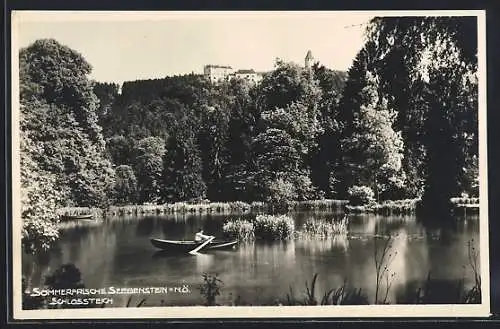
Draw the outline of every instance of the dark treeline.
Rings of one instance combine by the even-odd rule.
[[[477,59],[476,19],[465,17],[428,18],[422,17],[373,18],[367,29],[366,42],[347,73],[331,70],[318,63],[309,68],[277,60],[274,70],[265,74],[258,84],[236,79],[214,84],[195,74],[129,82],[120,87],[111,83],[94,83],[87,78],[92,68],[79,53],[53,40],[39,40],[20,52],[21,112],[21,173],[23,196],[24,241],[30,249],[44,248],[58,236],[52,225],[55,208],[63,206],[81,206],[102,207],[110,204],[157,203],[208,199],[212,201],[261,201],[277,203],[289,200],[305,200],[327,198],[370,200],[422,198],[424,209],[446,210],[450,198],[465,193],[476,197],[478,193]]]
[[[295,64],[277,61],[275,69],[267,74],[261,83],[255,85],[247,81],[234,79],[213,85],[202,76],[190,75],[124,83],[121,94],[116,87],[106,89],[107,85],[96,84],[96,90],[108,90],[103,99],[115,99],[112,107],[102,112],[101,120],[109,158],[120,169],[116,178],[124,188],[134,186],[135,192],[118,188],[120,203],[171,202],[207,198],[214,201],[265,201],[314,199],[335,193],[327,184],[331,170],[330,140],[327,136],[335,131],[334,117],[345,79],[345,73],[333,71],[317,64],[308,70]]]

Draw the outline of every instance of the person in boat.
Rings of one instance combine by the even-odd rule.
[[[195,235],[195,241],[199,242],[204,241],[210,238],[213,238],[213,236],[207,235],[205,235],[203,230],[201,227],[200,229]]]

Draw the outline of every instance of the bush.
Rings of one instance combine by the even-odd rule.
[[[366,186],[355,186],[357,185],[353,186],[348,189],[349,199],[350,204],[354,206],[370,204],[370,203],[374,202],[374,193],[372,189],[370,187]]]
[[[295,230],[294,220],[288,216],[283,215],[279,216],[267,215],[258,215],[254,222],[240,219],[228,221],[223,226],[223,231],[226,236],[232,238],[237,238],[241,240],[250,240],[255,238],[267,240],[275,240],[288,239],[293,237]]]
[[[236,238],[240,240],[249,240],[254,238],[254,224],[246,220],[239,219],[237,220],[233,220],[226,222],[223,226],[223,231],[225,235],[231,238]]]
[[[297,193],[296,188],[292,182],[279,178],[269,183],[268,187],[269,193],[267,200],[269,203],[276,207],[284,207],[287,201],[293,200],[297,199]]]
[[[292,238],[295,231],[295,227],[293,219],[291,217],[284,215],[279,216],[267,215],[259,215],[256,219],[254,225],[254,234],[256,238],[267,240],[276,240],[287,239]]]
[[[203,283],[200,287],[200,294],[204,297],[205,301],[205,306],[216,306],[216,297],[220,295],[220,290],[223,283],[222,280],[219,279],[218,274],[210,275],[212,274],[203,273]]]

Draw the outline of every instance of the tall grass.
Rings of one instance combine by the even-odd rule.
[[[85,228],[90,227],[96,227],[102,225],[102,220],[82,220],[76,219],[78,220],[64,221],[57,223],[57,228],[61,230],[65,230],[78,228],[85,227]]]
[[[251,212],[254,213],[269,213],[271,209],[271,206],[268,204],[263,202],[257,201],[253,202],[252,202],[250,206],[251,206]]]
[[[290,287],[283,304],[289,306],[294,306],[301,305],[305,306],[324,305],[364,305],[369,304],[367,296],[363,293],[362,289],[357,289],[348,287],[346,280],[341,287],[332,289],[329,290],[322,295],[317,295],[316,286],[318,276],[317,272],[313,277],[310,284],[306,280],[305,287],[305,295],[301,298],[295,297],[293,289],[290,285]]]
[[[180,213],[212,213],[223,214],[238,213],[238,214],[251,212],[258,213],[266,213],[273,209],[269,204],[262,202],[256,202],[248,203],[240,201],[228,202],[210,202],[206,201],[197,203],[185,202],[179,202],[168,204],[149,204],[137,205],[111,206],[106,209],[83,207],[66,207],[58,209],[56,215],[59,216],[70,216],[86,214],[93,214],[94,217],[136,215],[152,215]],[[367,205],[357,206],[350,205],[348,200],[324,199],[320,200],[292,201],[286,201],[286,206],[288,210],[301,211],[329,211],[344,210],[354,213],[374,213],[386,215],[405,214],[413,214],[420,199],[392,200],[388,200],[381,203],[372,203]],[[473,207],[477,207],[479,203],[479,198],[459,197],[450,199],[455,208]]]
[[[374,304],[387,304],[387,300],[393,281],[395,273],[390,273],[390,266],[397,254],[397,250],[393,250],[393,246],[394,236],[389,236],[385,238],[374,237],[374,258],[376,279],[375,286],[375,297]],[[382,289],[384,282],[385,284],[385,290]]]
[[[258,215],[255,219],[251,221],[239,219],[227,221],[223,226],[223,231],[226,236],[233,238],[237,238],[241,240],[261,239],[264,240],[279,240],[293,238],[295,231],[295,225],[293,220],[291,217],[284,215],[277,216],[273,215]]]
[[[297,211],[320,210],[342,210],[344,206],[348,204],[348,200],[323,199],[321,200],[317,200],[295,201],[288,201],[288,208]]]
[[[479,204],[479,198],[475,197],[453,197],[455,198],[451,198],[450,200],[453,205],[468,205]]]
[[[79,207],[68,207],[62,208],[57,211],[57,215],[62,216],[78,215],[91,213],[98,217],[109,216],[119,216],[134,215],[136,216],[145,215],[176,214],[176,213],[207,214],[244,214],[252,212],[257,213],[266,213],[273,209],[268,203],[260,202],[247,203],[242,201],[222,202],[214,202],[202,201],[197,203],[185,202],[178,202],[166,204],[148,204],[136,205],[110,206],[106,209]],[[330,200],[291,201],[287,201],[287,208],[291,210],[301,211],[306,210],[341,210],[347,202],[346,200]]]
[[[352,205],[348,204],[344,207],[347,212],[354,213],[372,213],[384,215],[397,215],[414,214],[416,211],[421,199],[415,198],[416,199],[387,200],[380,203],[372,203],[365,205]],[[479,206],[479,198],[471,197],[455,197],[450,199],[450,201],[454,209],[465,209],[465,208],[477,210]]]
[[[333,218],[331,221],[324,221],[316,220],[312,218],[308,219],[303,225],[302,231],[300,232],[301,236],[305,237],[326,238],[330,238],[339,235],[347,235],[348,229],[348,220],[346,216],[341,220],[336,222]]]
[[[198,203],[178,202],[170,204],[150,205],[139,205],[113,206],[108,208],[107,213],[112,216],[137,215],[171,214],[180,213],[189,213],[193,214],[200,213],[207,213],[205,214],[214,213],[222,214],[233,213],[247,213],[251,211],[252,207],[250,204],[239,201],[233,202],[202,202]]]
[[[229,238],[236,238],[240,240],[252,240],[255,238],[254,229],[254,224],[247,220],[237,219],[238,220],[227,221],[223,226],[223,231],[225,236]]]
[[[451,202],[453,207],[453,210],[454,214],[467,216],[465,215],[470,214],[478,214],[480,209],[479,208],[479,202],[480,202],[479,198],[471,197],[457,197],[455,198],[451,198]]]
[[[93,218],[98,218],[103,217],[104,213],[105,212],[101,209],[97,208],[83,207],[62,207],[64,208],[60,208],[56,211],[56,215],[60,218],[62,218],[66,216],[74,216],[91,214],[95,217]]]
[[[411,214],[415,212],[420,201],[420,199],[405,199],[403,200],[387,200],[380,204],[376,204],[374,207],[374,212],[378,214],[387,215],[398,215]]]
[[[387,200],[380,203],[372,203],[365,205],[354,206],[350,205],[345,206],[346,211],[352,213],[371,213],[385,215],[400,215],[411,214],[415,213],[420,199],[405,199],[401,200]]]
[[[291,217],[284,215],[277,216],[275,215],[258,215],[253,221],[240,219],[230,220],[224,223],[223,230],[225,236],[231,238],[237,238],[241,240],[251,240],[255,239],[272,240],[278,240],[287,239],[295,237],[302,238],[335,238],[339,236],[347,236],[348,230],[348,220],[345,216],[340,222],[333,219],[330,222],[317,220],[313,218],[308,219],[303,225],[301,231],[296,231],[294,222]]]
[[[468,242],[468,253],[469,265],[473,271],[474,277],[474,285],[464,296],[464,303],[481,303],[482,294],[481,285],[481,279],[479,267],[479,255],[477,251],[473,245],[473,240]]]

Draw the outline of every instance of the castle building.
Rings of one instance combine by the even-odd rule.
[[[242,79],[254,83],[259,83],[263,78],[264,73],[260,72],[257,72],[252,69],[244,69],[234,70],[231,66],[223,65],[204,65],[204,75],[210,82],[215,83],[236,78]],[[314,59],[310,50],[308,50],[305,59],[304,67],[309,70],[312,66]]]
[[[210,80],[211,82],[215,83],[228,78],[228,76],[232,74],[235,70],[233,68],[229,66],[213,65],[205,65],[204,70],[204,76]]]
[[[204,75],[207,79],[213,83],[217,83],[221,81],[230,79],[235,78],[239,78],[254,83],[258,83],[262,78],[262,74],[257,72],[252,69],[246,69],[234,70],[231,66],[215,65],[205,65],[204,70]]]
[[[236,71],[232,76],[234,76],[232,77],[243,79],[253,83],[257,83],[261,81],[262,79],[262,74],[261,74],[257,72],[252,69],[244,69]]]

